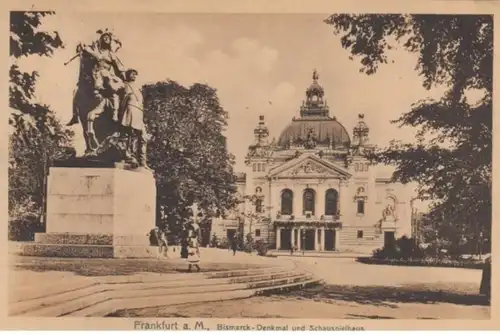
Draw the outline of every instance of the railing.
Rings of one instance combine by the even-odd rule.
[[[277,215],[274,221],[284,221],[282,222],[289,221],[314,221],[335,222],[340,221],[341,215],[323,215],[319,216],[313,215],[308,213],[308,214],[296,216],[297,215],[282,215],[284,214]]]
[[[290,216],[282,216],[274,220],[273,219],[273,223],[276,228],[283,227],[281,228],[304,226],[308,227],[315,226],[320,226],[331,228],[342,228],[342,224],[339,216],[334,216],[322,218],[315,217],[307,218],[304,216],[299,216],[301,217],[291,219]]]

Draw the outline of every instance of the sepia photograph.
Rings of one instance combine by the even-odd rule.
[[[172,13],[129,11],[10,11],[8,146],[8,316],[13,317],[140,319],[163,318],[165,331],[177,329],[168,319],[231,319],[403,320],[491,320],[492,203],[493,14],[308,13]],[[152,325],[134,322],[136,329],[152,329]],[[217,330],[239,330],[230,325]]]

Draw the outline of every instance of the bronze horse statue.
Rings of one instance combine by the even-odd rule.
[[[113,38],[110,32],[99,30],[101,35],[98,41],[89,46],[81,44],[77,46],[77,54],[70,60],[66,64],[77,58],[81,59],[77,87],[74,93],[73,102],[73,116],[68,126],[81,123],[86,147],[84,159],[94,161],[121,162],[132,168],[139,167],[149,169],[146,163],[146,151],[147,141],[143,118],[142,100],[137,95],[141,93],[133,85],[138,71],[131,69],[125,69],[114,53],[122,46],[119,41]],[[113,50],[112,42],[118,42],[119,47]]]
[[[105,99],[94,92],[94,83],[91,74],[96,62],[88,57],[81,57],[80,66],[80,72],[77,87],[74,94],[73,101],[73,114],[77,116],[82,126],[86,148],[85,153],[87,155],[93,153],[100,143],[106,138],[116,132],[116,124],[111,119],[112,110]],[[88,118],[89,113],[98,108],[104,108],[103,114],[91,123]]]
[[[67,125],[73,125],[78,123],[82,124],[84,138],[86,146],[85,155],[92,155],[102,142],[117,131],[116,115],[118,107],[119,99],[117,93],[122,85],[123,75],[122,70],[118,65],[119,60],[114,56],[114,52],[111,47],[112,38],[111,33],[107,32],[98,31],[101,35],[99,40],[88,47],[80,44],[77,48],[77,55],[71,59],[80,58],[80,64],[78,81],[73,100],[73,118]],[[100,76],[99,71],[108,66],[110,70],[107,76]],[[97,83],[99,79],[103,83]]]

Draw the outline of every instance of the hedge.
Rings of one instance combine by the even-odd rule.
[[[476,269],[483,269],[484,265],[484,261],[459,260],[441,259],[411,259],[407,260],[397,259],[379,259],[371,257],[360,257],[355,260],[361,263],[367,264],[382,265],[407,266],[435,267],[459,268]]]

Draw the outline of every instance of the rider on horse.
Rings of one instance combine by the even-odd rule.
[[[124,73],[124,69],[122,64],[115,54],[117,50],[113,50],[112,45],[113,40],[112,33],[107,31],[101,33],[100,39],[89,46],[80,44],[77,48],[78,53],[84,57],[88,57],[94,60],[95,64],[92,71],[92,77],[94,94],[101,99],[106,99],[113,112],[113,120],[118,121],[118,115],[119,101],[118,90],[123,87]],[[92,121],[100,115],[105,109],[100,107],[89,113],[89,121]],[[68,125],[73,125],[79,123],[78,113],[74,108],[73,116]]]

